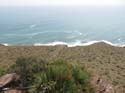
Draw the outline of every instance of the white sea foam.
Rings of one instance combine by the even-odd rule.
[[[81,35],[84,34],[79,31],[77,30],[73,31],[79,35]]]
[[[69,34],[69,36],[67,37],[68,39],[73,39],[73,38],[76,38],[76,37],[83,36],[83,33],[80,32],[80,31],[77,30],[71,31],[68,33]],[[69,34],[70,33],[70,34]]]
[[[6,46],[10,46],[10,45],[6,43],[2,43],[2,45]]]
[[[37,26],[37,24],[34,24],[30,25],[30,28],[33,28]]]
[[[66,43],[66,42],[57,41],[50,43],[44,43],[46,44],[40,43],[36,43],[32,45],[35,46],[50,46],[63,45],[67,45],[69,47],[84,46],[88,46],[96,43],[100,43],[103,42],[112,46],[119,47],[125,47],[125,44],[114,44],[110,42],[105,40],[95,41],[91,41],[84,43],[83,44],[80,40],[76,40],[75,42]],[[1,43],[2,45],[6,46],[10,46],[13,44]]]
[[[92,41],[84,43],[83,43],[79,40],[78,40],[75,42],[68,43],[64,42],[56,41],[51,43],[43,44],[39,43],[35,43],[34,46],[49,46],[62,45],[67,45],[69,47],[84,46],[87,46],[97,43],[103,42],[112,46],[119,47],[125,47],[125,45],[122,45],[114,44],[108,41],[104,40],[96,41]]]
[[[47,44],[35,43],[34,46],[49,46],[62,45],[67,45],[69,43],[61,42],[55,41],[57,42],[47,43]]]
[[[118,41],[121,41],[121,38],[118,38]]]

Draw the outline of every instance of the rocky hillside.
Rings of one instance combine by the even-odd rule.
[[[75,64],[76,62],[82,65],[83,63],[87,69],[91,72],[94,74],[92,75],[97,75],[101,77],[102,78],[97,80],[101,81],[103,79],[104,81],[102,82],[109,82],[114,88],[114,92],[112,93],[125,93],[125,48],[116,47],[108,45],[102,42],[103,43],[97,43],[92,45],[86,46],[68,47],[64,45],[52,46],[2,46],[1,44],[0,49],[0,69],[6,69],[15,63],[16,59],[19,57],[30,57],[41,58],[48,61],[52,61],[58,59],[62,59],[72,63]],[[95,76],[96,79],[97,76]],[[99,85],[96,86],[99,87]],[[101,93],[103,93],[102,91]]]

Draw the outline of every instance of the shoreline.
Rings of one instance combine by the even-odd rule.
[[[85,46],[89,46],[95,44],[104,43],[111,46],[116,47],[124,48],[125,46],[125,45],[122,45],[114,44],[108,41],[104,40],[99,40],[101,41],[91,41],[84,43],[82,43],[78,41],[79,42],[69,43],[58,41],[57,41],[50,43],[43,44],[41,43],[36,43],[32,45],[16,45],[5,43],[1,43],[0,45],[5,46],[61,46],[59,45],[70,47],[74,47]]]

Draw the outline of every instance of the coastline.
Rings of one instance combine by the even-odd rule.
[[[53,42],[44,44],[40,43],[36,43],[32,45],[14,45],[6,43],[1,43],[0,45],[7,46],[51,46],[64,45],[68,47],[72,47],[83,46],[89,46],[94,44],[103,43],[107,44],[111,46],[118,47],[123,47],[124,49],[125,45],[114,44],[108,41],[104,40],[97,41],[95,40],[96,41],[91,41],[84,43],[79,42],[79,41],[71,43],[69,43],[58,41]]]

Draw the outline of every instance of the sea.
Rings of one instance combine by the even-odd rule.
[[[40,6],[38,7],[0,7],[0,44],[8,45],[27,46],[33,45],[35,46],[46,45],[50,45],[65,44],[71,46],[88,45],[97,42],[104,42],[117,46],[125,46],[125,7],[119,6],[121,7],[99,7],[77,6]]]

